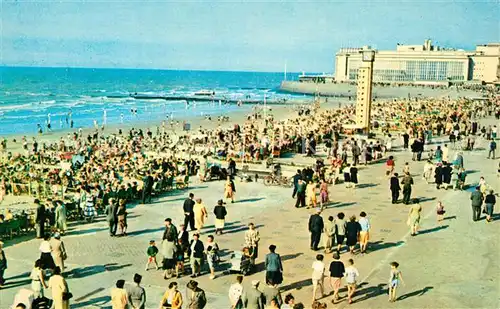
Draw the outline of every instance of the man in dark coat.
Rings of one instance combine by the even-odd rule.
[[[316,214],[310,216],[309,222],[308,226],[311,233],[311,249],[315,251],[318,250],[318,246],[320,242],[321,234],[323,230],[324,226],[324,223],[322,218],[320,215],[321,211],[322,210],[318,208],[316,211]]]
[[[191,231],[197,230],[195,228],[194,215],[193,208],[195,204],[194,199],[194,194],[190,193],[188,198],[184,201],[183,207],[184,215],[185,213],[184,221],[184,225],[187,230],[188,226],[190,227]]]
[[[481,207],[483,203],[483,196],[481,192],[480,193],[480,188],[481,187],[477,186],[474,192],[471,193],[471,204],[473,212],[473,221],[477,221],[480,219],[481,213]]]
[[[146,204],[146,200],[148,200],[148,203],[151,203],[152,192],[153,184],[154,180],[150,172],[148,172],[146,177],[143,178],[143,185],[142,200],[142,204]]]
[[[116,201],[114,198],[110,198],[112,199],[109,199],[109,202],[105,209],[106,219],[108,223],[110,236],[115,236],[117,228],[118,219],[117,214],[118,209]]]
[[[46,214],[45,207],[37,198],[34,202],[37,206],[35,220],[36,235],[39,239],[44,237],[45,233],[44,232],[46,218]]]
[[[297,192],[299,180],[302,179],[301,173],[303,172],[301,170],[297,170],[297,172],[293,177],[293,183],[294,187],[293,191],[292,198],[295,198],[295,196]]]
[[[401,189],[398,178],[398,173],[394,173],[394,174],[390,179],[390,187],[392,199],[392,204],[396,204],[398,200],[399,196],[399,191],[400,193]]]
[[[301,179],[298,181],[297,192],[297,197],[295,206],[296,208],[301,207],[305,207],[306,205],[305,201],[306,195],[306,183],[302,180]]]
[[[403,202],[408,205],[410,202],[412,188],[413,182],[414,184],[413,179],[410,175],[409,173],[405,173],[405,175],[402,180],[403,190]]]
[[[176,227],[172,224],[172,222],[171,218],[166,218],[165,221],[165,230],[162,239],[171,242],[177,242],[178,235]]]

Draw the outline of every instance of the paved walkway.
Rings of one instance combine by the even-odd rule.
[[[363,256],[357,255],[353,257],[363,280],[351,308],[499,308],[500,284],[498,220],[492,223],[472,222],[469,192],[439,191],[424,182],[420,176],[424,162],[411,162],[410,153],[396,152],[396,169],[400,172],[405,161],[409,160],[415,183],[412,196],[422,198],[423,214],[421,233],[416,237],[409,237],[406,224],[407,206],[401,204],[391,205],[384,164],[376,164],[360,171],[360,187],[352,191],[340,185],[330,187],[332,204],[323,212],[324,218],[342,211],[347,215],[356,214],[363,210],[367,212],[372,224],[370,253]],[[163,197],[148,205],[138,205],[129,211],[129,237],[109,238],[104,220],[93,224],[73,225],[70,234],[63,239],[68,251],[68,283],[74,295],[73,308],[110,307],[109,290],[117,279],[131,280],[135,272],[142,274],[147,293],[147,308],[157,308],[161,297],[168,284],[162,277],[161,271],[144,271],[148,241],[152,239],[161,240],[164,218],[172,217],[177,226],[183,217],[182,202],[189,191],[203,198],[209,212],[208,227],[203,231],[202,240],[213,231],[213,206],[223,193],[223,182],[210,182],[192,186],[190,190]],[[284,261],[284,281],[281,288],[283,295],[291,291],[298,300],[309,306],[311,299],[311,265],[317,253],[310,251],[307,221],[312,211],[293,208],[294,201],[291,197],[291,189],[276,187],[266,187],[261,183],[240,183],[236,182],[238,203],[228,205],[227,234],[216,238],[223,250],[222,268],[227,270],[229,253],[242,247],[247,223],[254,222],[261,232],[261,255],[258,268],[262,269],[263,258],[269,244],[275,244]],[[0,291],[0,309],[9,306],[18,288],[29,285],[28,273],[38,256],[39,241],[31,240],[6,247],[9,269],[5,272],[9,284]],[[471,172],[466,182],[475,183],[482,175],[494,188],[500,188],[500,183],[496,175],[498,160],[485,160],[486,154],[483,149],[465,154],[465,166]],[[221,273],[213,282],[206,275],[199,278],[200,287],[206,290],[209,301],[208,309],[229,308],[227,289],[236,276]],[[386,292],[389,270],[388,263],[395,259],[400,263],[406,285],[400,288],[398,303],[388,303]],[[439,225],[435,219],[435,205],[438,199],[444,202],[447,212],[445,221]],[[244,283],[247,287],[252,279],[264,280],[264,271],[246,277]],[[182,293],[190,277],[178,279]],[[348,307],[344,300],[333,308]],[[350,258],[350,254],[341,254],[343,262]],[[332,308],[329,296],[323,300]],[[326,263],[331,262],[331,256],[326,256]]]

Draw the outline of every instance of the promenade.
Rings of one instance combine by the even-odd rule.
[[[400,151],[399,139],[395,146],[396,171],[401,174],[403,163],[409,162],[414,182],[412,197],[421,199],[423,209],[420,232],[416,237],[410,237],[406,221],[409,206],[390,203],[390,193],[383,163],[360,168],[358,189],[348,190],[342,185],[330,186],[330,198],[332,202],[322,214],[324,219],[341,211],[348,216],[365,211],[371,221],[372,229],[368,255],[352,257],[362,279],[353,303],[349,306],[345,300],[336,305],[331,304],[331,295],[323,299],[332,308],[499,308],[500,250],[498,228],[499,217],[493,222],[473,222],[469,198],[470,191],[436,190],[435,185],[425,183],[421,176],[424,162],[411,162],[411,153]],[[171,280],[165,281],[160,270],[144,271],[148,241],[154,238],[159,246],[163,232],[163,219],[170,216],[177,227],[183,219],[182,204],[189,191],[203,199],[209,213],[208,224],[202,232],[201,241],[214,232],[213,206],[223,196],[224,182],[208,182],[200,184],[194,183],[190,189],[165,196],[148,205],[138,205],[130,209],[128,237],[110,238],[104,217],[92,224],[72,224],[69,234],[63,237],[68,254],[66,275],[73,296],[71,308],[110,308],[109,290],[119,278],[130,282],[135,272],[143,275],[143,282],[147,295],[147,308],[158,308],[161,297]],[[302,302],[310,309],[312,289],[311,279],[311,265],[317,253],[309,249],[308,219],[313,210],[295,209],[290,188],[266,187],[261,183],[241,183],[236,181],[236,203],[227,205],[226,234],[215,237],[222,251],[222,261],[215,280],[211,280],[205,275],[196,279],[207,293],[208,301],[207,309],[229,308],[228,289],[236,276],[222,273],[229,268],[228,259],[232,251],[241,249],[247,224],[254,221],[261,236],[258,272],[245,278],[243,285],[249,289],[251,280],[264,280],[263,259],[270,244],[275,244],[284,262],[284,281],[281,286],[282,296],[292,292],[297,302]],[[39,240],[31,240],[6,246],[5,250],[9,265],[5,275],[8,283],[0,292],[0,309],[11,305],[15,293],[22,287],[29,288],[30,280],[28,276],[33,263],[39,256]],[[470,152],[464,152],[465,166],[468,172],[467,184],[476,184],[481,176],[498,192],[500,184],[497,174],[498,160],[486,160],[487,153],[483,148]],[[387,286],[391,261],[398,261],[406,284],[398,289],[398,302],[388,303]],[[446,210],[445,220],[439,225],[436,221],[435,207],[438,200],[442,200]],[[191,279],[187,276],[176,280],[182,293],[186,295],[186,283]],[[340,259],[345,262],[352,256],[343,252]],[[324,260],[328,266],[332,258],[329,254]],[[326,283],[326,293],[332,290]],[[342,288],[341,297],[347,293]],[[481,147],[488,147],[484,140]],[[485,122],[493,125],[493,119]],[[455,152],[450,150],[450,158]]]

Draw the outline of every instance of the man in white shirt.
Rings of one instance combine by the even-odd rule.
[[[349,259],[348,262],[348,267],[345,268],[345,275],[348,291],[348,303],[351,304],[352,302],[352,297],[356,290],[356,286],[358,277],[359,277],[359,273],[358,270],[352,265],[354,264],[353,259]]]
[[[316,295],[318,287],[320,288],[321,294],[323,298],[325,296],[324,291],[324,277],[325,265],[323,262],[324,257],[321,253],[316,256],[316,260],[312,265],[313,272],[312,273],[313,293],[312,302],[313,304],[316,299]]]
[[[240,275],[236,277],[236,282],[231,285],[229,289],[229,297],[232,309],[242,309],[243,307],[243,303],[241,298],[243,294],[243,285],[242,287],[243,276]]]

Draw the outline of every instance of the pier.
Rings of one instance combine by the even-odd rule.
[[[128,95],[109,95],[105,97],[110,98],[131,98],[143,100],[154,100],[177,101],[200,102],[211,102],[218,103],[219,101],[225,104],[254,104],[256,105],[261,104],[272,105],[295,104],[305,104],[313,102],[313,98],[301,100],[288,100],[284,98],[280,99],[266,99],[264,103],[264,99],[252,99],[246,98],[238,99],[228,98],[220,96],[194,96],[196,95],[188,96],[177,96],[173,95],[169,96],[151,95],[146,95],[138,93],[132,93]]]

